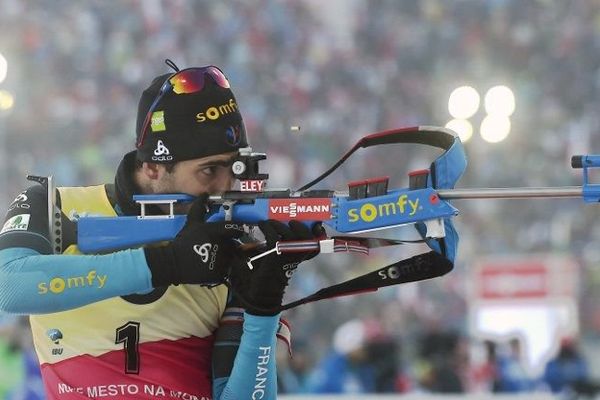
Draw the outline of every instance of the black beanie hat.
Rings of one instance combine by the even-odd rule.
[[[223,88],[207,76],[203,89],[196,93],[186,94],[177,94],[172,91],[165,93],[153,110],[151,120],[147,125],[142,145],[137,147],[137,160],[158,163],[171,163],[229,152],[248,146],[244,124],[233,92],[228,88]],[[141,132],[149,109],[159,94],[160,89],[164,83],[173,74],[164,74],[154,79],[151,84],[143,93],[139,101],[136,131],[136,144],[139,143]]]

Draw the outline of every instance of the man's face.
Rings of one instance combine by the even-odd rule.
[[[231,169],[231,161],[237,154],[237,152],[233,152],[178,162],[170,173],[162,168],[159,179],[155,182],[154,189],[155,193],[183,193],[195,196],[205,193],[212,195],[219,195],[226,191],[231,190],[235,182]],[[180,212],[185,210],[178,209]]]

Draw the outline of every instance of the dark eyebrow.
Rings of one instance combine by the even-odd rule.
[[[231,166],[235,157],[232,157],[227,160],[219,160],[209,161],[203,162],[199,164],[199,167],[216,166],[220,166],[227,167]]]

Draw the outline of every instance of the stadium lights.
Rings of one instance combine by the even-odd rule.
[[[503,141],[509,135],[511,128],[511,122],[509,118],[514,112],[516,107],[514,92],[509,87],[502,85],[498,85],[489,89],[484,96],[484,108],[487,115],[482,119],[479,133],[484,140],[490,143],[497,143]],[[460,86],[453,90],[449,97],[448,104],[448,108],[450,115],[454,118],[446,124],[447,128],[451,129],[457,133],[463,142],[467,141],[471,138],[474,129],[469,119],[477,113],[480,107],[480,96],[476,89],[470,86]]]
[[[0,83],[2,83],[5,79],[7,74],[7,70],[8,64],[6,59],[2,54],[0,51]]]
[[[13,107],[14,103],[14,99],[13,95],[9,92],[5,90],[0,90],[0,111],[4,111],[9,110]]]
[[[464,119],[454,119],[445,124],[446,128],[450,129],[457,133],[459,137],[463,143],[468,141],[472,137],[473,131],[473,126],[468,120]]]
[[[515,98],[512,90],[506,86],[499,85],[493,87],[488,90],[484,98],[484,105],[486,112],[490,115],[498,115],[508,117],[512,115],[515,110]]]
[[[450,95],[448,103],[448,109],[451,116],[456,119],[467,119],[473,116],[479,108],[480,104],[480,95],[473,87],[467,86],[462,86],[455,89]]]
[[[511,125],[510,119],[506,116],[496,115],[487,115],[481,123],[480,132],[482,138],[486,141],[490,143],[497,143],[503,141],[508,135],[510,133]]]

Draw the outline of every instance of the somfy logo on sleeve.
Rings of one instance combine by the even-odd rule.
[[[30,218],[30,214],[20,214],[12,217],[6,221],[0,233],[0,234],[5,232],[19,230],[27,230],[28,228]]]
[[[162,140],[158,140],[156,149],[154,151],[154,156],[152,156],[152,160],[157,161],[169,161],[173,160],[173,156],[170,155],[170,151],[169,150],[164,144]]]

